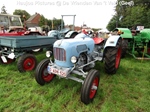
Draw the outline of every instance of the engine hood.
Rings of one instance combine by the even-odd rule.
[[[80,47],[85,45],[85,47],[86,45],[89,50],[88,52],[92,52],[92,51],[94,48],[94,40],[91,38],[75,38],[73,39],[64,39],[58,40],[54,43],[54,47],[58,47],[66,49],[71,48],[69,49],[73,48],[76,49],[76,47]]]
[[[94,47],[94,40],[91,38],[75,38],[73,39],[65,39],[57,40],[54,44],[53,46],[55,51],[54,52],[54,57],[59,57],[57,58],[64,59],[65,57],[65,61],[63,60],[64,61],[55,58],[55,64],[59,65],[57,66],[66,67],[71,67],[74,65],[70,62],[72,61],[70,60],[72,56],[74,56],[79,57],[80,53],[84,52],[91,53],[93,51]],[[59,49],[61,49],[59,52],[58,48]],[[56,50],[55,48],[56,48],[58,49]],[[61,50],[63,49],[64,51]]]

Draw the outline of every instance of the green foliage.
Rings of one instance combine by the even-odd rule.
[[[3,5],[1,9],[1,13],[3,14],[7,14],[7,11],[5,5]]]
[[[120,2],[121,4],[122,0],[118,0],[118,5],[117,3],[116,7],[115,9],[116,13],[112,18],[108,24],[107,27],[110,31],[110,29],[112,30],[115,26],[115,22],[117,27],[124,27],[131,28],[131,27],[136,25],[138,24],[142,25],[146,27],[150,27],[150,4],[149,0],[133,0],[134,4],[131,5],[133,6],[127,5],[123,5],[119,4]],[[124,2],[132,2],[129,0],[124,0]]]
[[[50,26],[50,29],[52,25],[52,21],[49,19],[47,19],[47,25]]]
[[[61,20],[63,19],[58,19],[54,18],[53,20],[45,18],[44,15],[41,14],[39,25],[39,26],[44,27],[45,25],[49,27],[49,29],[52,29],[52,22],[53,24],[53,29],[60,29],[61,24]],[[12,13],[15,15],[20,15],[21,16],[21,20],[23,24],[25,20],[29,19],[31,15],[27,12],[24,10],[17,9]],[[64,26],[64,20],[63,22],[63,28]]]
[[[47,22],[44,16],[42,15],[41,15],[39,23],[39,26],[41,26],[45,25],[46,21]]]
[[[55,18],[52,20],[46,18],[42,15],[41,14],[40,23],[39,21],[39,26],[42,26],[47,25],[51,28],[49,29],[59,29],[61,25],[61,19],[57,19]]]
[[[146,8],[142,6],[135,6],[131,8],[128,8],[126,11],[127,14],[131,14],[129,15],[124,17],[121,24],[124,26],[127,25],[125,26],[130,26],[131,27],[137,24],[141,24],[145,26],[147,25],[147,24],[146,20],[147,22],[146,18],[147,18],[146,12]]]
[[[107,24],[107,28],[110,32],[111,31],[116,28],[116,24],[117,20],[116,21],[116,16],[113,16],[109,22],[108,26]]]
[[[150,9],[149,9],[146,14],[147,14],[147,25],[150,25]]]
[[[28,19],[29,19],[31,15],[26,11],[24,10],[17,9],[12,13],[15,15],[20,15],[21,17],[21,19],[22,23]]]
[[[60,29],[61,25],[61,19],[54,19],[53,21],[54,25],[54,29]]]
[[[99,30],[101,30],[101,28],[93,28],[91,29],[95,32]]]

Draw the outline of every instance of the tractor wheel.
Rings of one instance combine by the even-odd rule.
[[[83,86],[82,84],[81,95],[81,100],[84,104],[88,104],[93,101],[94,98],[97,92],[98,86],[99,86],[100,76],[99,71],[98,71],[94,69],[93,69],[91,70],[90,70],[85,80],[84,81]]]
[[[34,70],[37,64],[37,62],[36,57],[32,54],[24,54],[26,55],[22,55],[18,60],[17,66],[19,71],[22,72],[24,72]]]
[[[48,82],[52,81],[55,76],[54,74],[49,74],[47,70],[48,63],[51,61],[49,59],[45,59],[41,61],[38,65],[35,71],[35,78],[37,83],[41,85],[44,85],[46,83],[50,83]]]
[[[111,74],[115,74],[120,64],[121,54],[121,49],[122,51],[121,44],[121,39],[119,39],[117,43],[116,47],[109,47],[105,49],[105,55],[104,53],[105,63],[105,69],[106,73]]]
[[[124,58],[127,52],[128,48],[128,40],[124,39],[122,41],[122,52],[121,57]]]

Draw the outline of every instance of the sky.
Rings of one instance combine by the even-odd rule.
[[[62,15],[75,15],[75,22],[75,26],[79,26],[83,25],[83,23],[92,28],[106,28],[107,25],[110,20],[115,13],[114,9],[117,2],[116,1],[118,0],[0,0],[0,6],[1,8],[4,4],[8,13],[12,15],[15,10],[16,9],[25,10],[31,15],[35,14],[36,12],[43,15],[45,18],[50,19],[56,18],[57,19],[61,19],[62,17]],[[63,19],[66,25],[74,24],[73,23],[73,18],[74,16],[63,16]]]

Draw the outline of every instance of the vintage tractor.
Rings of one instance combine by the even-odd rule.
[[[115,74],[120,65],[121,49],[121,44],[122,40],[120,36],[113,36],[109,38],[105,41],[101,38],[91,38],[88,34],[80,33],[79,34],[74,37],[75,38],[57,40],[54,44],[53,47],[53,51],[54,61],[52,61],[52,54],[51,50],[46,52],[47,59],[42,60],[38,65],[35,72],[35,78],[37,83],[41,85],[51,82],[56,75],[61,78],[71,79],[78,82],[82,83],[81,96],[81,101],[85,104],[89,104],[94,98],[97,92],[100,80],[100,74],[98,70],[94,69],[96,61],[104,61],[105,63],[105,69],[106,73],[111,74]]]
[[[41,28],[39,27],[34,26],[36,27],[29,27],[28,30],[25,26],[26,26],[24,21],[24,26],[23,25],[23,24],[19,15],[4,14],[0,14],[0,36],[19,36],[26,35],[24,36],[31,35],[44,35],[42,32]]]
[[[150,29],[144,29],[144,26],[136,26],[136,29],[131,30],[127,28],[118,28],[114,30],[116,31],[123,32],[123,34],[121,34],[122,39],[123,37],[122,46],[122,54],[123,58],[125,56],[127,52],[133,56],[134,58],[139,59],[150,59]]]
[[[19,15],[4,14],[0,14],[0,29],[1,33],[0,31],[0,36],[19,36],[23,34],[24,34],[25,30],[22,23]],[[1,29],[3,26],[4,30]]]

